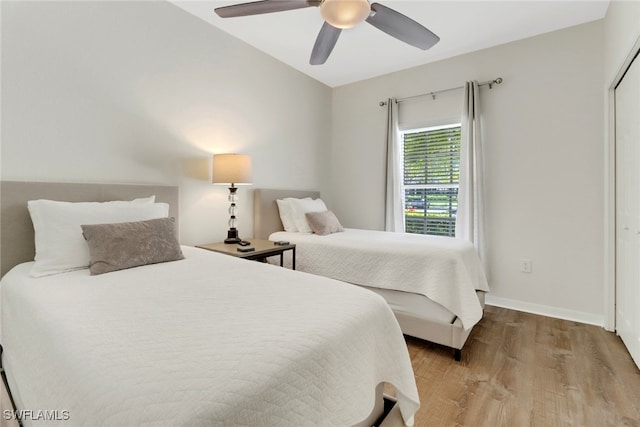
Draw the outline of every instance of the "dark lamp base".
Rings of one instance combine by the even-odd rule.
[[[228,230],[228,236],[224,241],[224,243],[231,244],[235,244],[240,242],[241,240],[238,236],[238,232],[236,228],[232,228]]]

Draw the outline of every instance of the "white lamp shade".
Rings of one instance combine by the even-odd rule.
[[[252,168],[251,157],[247,155],[237,154],[217,154],[213,156],[213,166],[212,183],[217,184],[252,184]]]
[[[324,0],[320,6],[320,12],[325,21],[335,28],[346,29],[351,28],[364,21],[370,14],[371,10],[370,5],[368,0]]]

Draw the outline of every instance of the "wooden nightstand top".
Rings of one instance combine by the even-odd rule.
[[[251,244],[250,246],[255,248],[255,251],[247,252],[240,252],[236,250],[242,246],[235,244],[227,244],[222,242],[198,245],[196,247],[230,255],[242,258],[254,258],[273,256],[282,254],[285,251],[295,249],[295,244],[283,245],[284,246],[275,245],[273,241],[257,239],[247,239]]]

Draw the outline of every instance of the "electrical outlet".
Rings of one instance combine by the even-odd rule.
[[[520,271],[523,273],[531,273],[532,271],[532,264],[531,259],[520,259]]]

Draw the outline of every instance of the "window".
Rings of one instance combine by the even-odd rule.
[[[402,133],[403,147],[403,176],[405,203],[404,209],[405,215],[405,232],[410,233],[449,236],[453,237],[455,233],[455,223],[458,199],[460,153],[460,124],[409,130]]]

